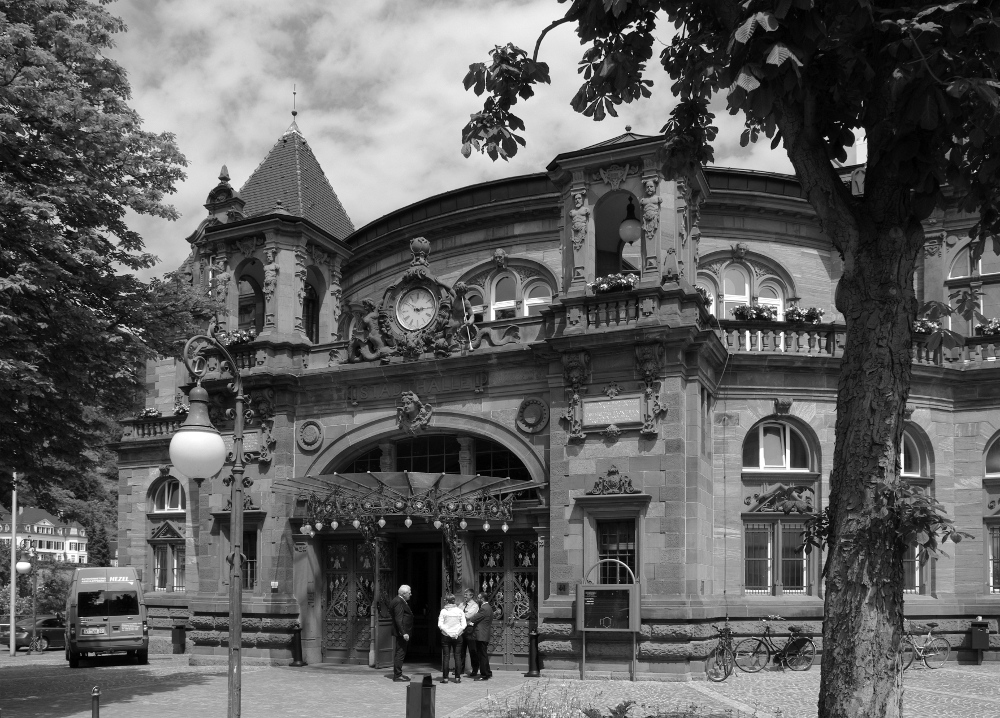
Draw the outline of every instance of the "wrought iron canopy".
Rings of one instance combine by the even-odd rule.
[[[331,521],[361,521],[392,516],[401,516],[439,520],[443,523],[465,519],[474,519],[506,521],[512,518],[515,492],[546,486],[546,482],[513,480],[509,478],[474,475],[397,471],[391,472],[344,473],[293,478],[276,484],[275,490],[296,494],[305,504],[304,519],[308,522],[330,525]]]

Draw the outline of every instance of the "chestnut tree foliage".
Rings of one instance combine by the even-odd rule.
[[[662,129],[667,172],[681,175],[713,160],[713,100],[725,100],[729,112],[744,117],[743,144],[764,139],[784,148],[825,233],[845,262],[835,301],[846,319],[847,335],[837,401],[836,443],[829,504],[813,527],[813,538],[826,546],[823,674],[819,710],[821,716],[899,716],[903,694],[898,650],[902,629],[903,581],[902,558],[909,544],[933,553],[946,538],[961,539],[937,502],[924,498],[900,483],[898,457],[911,378],[911,326],[920,308],[914,289],[914,268],[925,239],[921,222],[937,209],[961,210],[977,217],[971,233],[976,258],[989,243],[1000,252],[1000,22],[1000,0],[941,2],[854,0],[562,0],[565,13],[541,34],[564,22],[573,25],[585,49],[579,67],[583,80],[571,103],[574,109],[599,121],[622,104],[650,95],[646,65],[654,60],[654,30],[669,41],[656,58],[671,77],[676,103]],[[496,46],[490,62],[471,65],[464,85],[487,99],[463,130],[463,154],[481,151],[493,159],[513,157],[525,142],[514,105],[531,97],[537,84],[549,82],[548,65],[518,47]],[[867,138],[868,158],[864,190],[856,197],[834,167],[859,136]],[[966,296],[958,309],[968,316],[975,308]]]
[[[34,504],[95,525],[106,521],[106,504],[109,480],[116,480],[113,459],[102,446],[118,438],[112,418],[131,411],[143,388],[145,359],[167,349],[177,335],[184,332],[203,302],[189,288],[170,280],[140,281],[132,272],[154,265],[156,258],[144,252],[142,238],[125,224],[127,211],[173,219],[177,213],[163,199],[183,176],[184,161],[171,134],[144,132],[139,116],[129,106],[130,90],[124,69],[103,54],[124,26],[98,3],[81,0],[0,0],[0,428],[0,500],[9,503],[12,471],[24,476],[22,504]]]

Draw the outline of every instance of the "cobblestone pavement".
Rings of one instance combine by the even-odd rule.
[[[4,718],[86,718],[90,715],[92,686],[101,688],[101,718],[159,718],[168,713],[193,718],[218,718],[225,715],[227,691],[226,665],[189,665],[188,656],[152,656],[148,666],[137,666],[124,659],[109,658],[83,663],[80,669],[69,669],[60,650],[38,656],[0,654],[0,712]],[[547,703],[564,709],[574,704],[607,709],[629,699],[641,704],[635,715],[698,705],[698,714],[731,712],[733,716],[808,718],[815,716],[820,674],[817,666],[805,673],[767,671],[753,675],[738,672],[724,683],[586,680],[543,679],[525,679],[521,673],[497,671],[490,682],[436,685],[436,713],[439,718],[500,718],[500,708],[522,702],[530,692],[543,693]],[[294,717],[311,718],[392,718],[405,716],[405,686],[388,680],[392,670],[314,666],[300,668],[244,666],[242,714],[248,718]],[[977,666],[950,664],[940,670],[912,669],[905,674],[904,715],[910,718],[993,718],[1000,714],[1000,663]],[[409,675],[419,681],[420,668],[408,668]]]

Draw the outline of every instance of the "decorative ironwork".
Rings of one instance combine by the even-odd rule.
[[[625,475],[621,475],[617,467],[613,465],[608,469],[606,476],[598,478],[592,490],[585,492],[589,495],[601,495],[628,494],[639,493],[638,489],[634,488],[629,477]]]
[[[435,488],[415,492],[409,496],[383,485],[375,489],[357,486],[335,485],[324,495],[313,493],[305,496],[307,523],[330,526],[332,521],[352,523],[359,520],[358,530],[376,532],[378,519],[389,516],[404,517],[422,517],[439,520],[445,525],[449,521],[457,522],[463,519],[477,519],[507,521],[513,518],[513,493],[493,496],[486,488],[467,494]]]

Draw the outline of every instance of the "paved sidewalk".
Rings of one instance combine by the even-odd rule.
[[[167,714],[196,718],[219,718],[226,714],[226,665],[190,666],[187,656],[152,656],[149,666],[137,666],[123,658],[84,662],[80,669],[69,669],[60,650],[40,655],[0,656],[0,710],[4,718],[89,718],[92,686],[101,687],[101,718],[162,718]],[[820,677],[818,667],[804,673],[768,671],[753,675],[738,672],[724,683],[586,680],[542,679],[525,679],[521,673],[497,671],[490,682],[435,683],[437,718],[501,718],[499,708],[516,704],[528,693],[544,693],[545,702],[563,709],[574,703],[607,710],[627,699],[641,704],[630,716],[698,705],[702,713],[731,711],[733,716],[814,718]],[[310,666],[303,668],[244,666],[242,713],[247,718],[396,718],[405,716],[405,685],[390,681],[391,670],[376,671],[361,667]],[[904,715],[908,718],[993,718],[1000,714],[1000,663],[971,666],[950,663],[940,670],[912,669],[905,674]],[[421,671],[407,668],[416,682]]]

